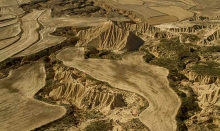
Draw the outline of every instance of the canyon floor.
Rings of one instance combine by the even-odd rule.
[[[185,131],[220,131],[220,19],[219,0],[206,1],[202,0],[82,0],[13,0],[9,1],[0,0],[0,131],[7,131],[57,131],[61,130],[68,131]]]

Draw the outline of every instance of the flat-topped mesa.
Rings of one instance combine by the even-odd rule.
[[[191,71],[186,74],[186,75],[190,81],[197,82],[201,84],[208,84],[217,83],[217,85],[220,81],[220,77],[219,76],[215,76],[203,75],[198,74],[194,72]]]
[[[214,43],[215,41],[220,39],[220,28],[206,38],[198,42],[197,44],[202,44],[207,45],[216,44],[218,43]]]
[[[107,86],[103,85],[96,85],[90,80],[84,79],[86,80],[75,79],[71,76],[74,76],[74,70],[64,69],[63,67],[59,66],[60,67],[55,67],[55,73],[54,80],[56,80],[56,85],[55,85],[53,90],[49,93],[49,97],[50,97],[55,100],[64,101],[75,104],[78,108],[85,109],[106,109],[110,110],[115,108],[116,107],[121,107],[126,105],[123,98],[122,99],[122,94],[116,93],[110,90]],[[81,83],[85,82],[84,83],[84,84]]]
[[[129,50],[129,51],[138,49],[144,42],[140,37],[136,36],[133,32],[120,28],[111,21],[108,21],[96,27],[92,27],[92,28],[85,30],[79,31],[77,35],[79,38],[79,40],[76,46],[91,46],[95,47],[99,49],[112,50]]]

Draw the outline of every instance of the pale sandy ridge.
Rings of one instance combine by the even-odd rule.
[[[19,40],[19,37],[17,36],[9,39],[1,40],[0,41],[0,50],[1,50],[9,46],[18,40]]]
[[[58,53],[57,58],[63,62],[67,66],[73,67],[78,69],[90,75],[96,79],[107,82],[112,86],[121,89],[129,91],[134,92],[141,95],[147,99],[149,103],[149,107],[141,113],[139,117],[142,122],[147,126],[148,126],[151,131],[176,131],[176,122],[175,118],[181,103],[180,100],[173,90],[168,86],[168,82],[167,78],[168,72],[166,69],[160,67],[154,66],[145,63],[140,59],[143,54],[135,53],[130,55],[120,61],[105,60],[99,59],[83,59],[83,48],[78,49],[74,48],[68,48]]]
[[[3,79],[0,79],[0,100],[1,98],[0,107],[0,131],[27,131],[32,130],[42,125],[46,124],[63,116],[66,111],[64,107],[50,105],[40,101],[33,99],[34,95],[45,85],[46,74],[45,71],[44,64],[37,63],[30,66],[29,65],[23,66],[11,72],[10,72],[9,76]]]
[[[0,28],[1,35],[0,36],[0,40],[2,40],[13,37],[17,36],[21,31],[20,24],[21,23],[15,23],[17,24],[9,25],[10,26]]]
[[[6,15],[2,15],[0,18],[0,24],[2,21],[14,19],[17,17],[15,15],[9,14],[4,14]],[[0,14],[1,14],[1,13],[0,12]]]
[[[3,28],[7,26],[14,25],[12,24],[17,24],[18,23],[18,19],[14,19],[6,22],[1,22],[0,24],[0,28]],[[0,13],[1,15],[1,11]]]

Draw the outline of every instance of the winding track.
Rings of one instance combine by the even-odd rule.
[[[8,47],[0,51],[0,62],[20,52],[28,47],[39,40],[39,35],[37,31],[36,31],[39,27],[38,21],[37,20],[42,13],[43,11],[38,10],[34,10],[33,12],[27,15],[22,18],[22,26],[23,32],[21,36],[20,40]]]
[[[121,89],[126,90],[137,93],[141,95],[147,99],[149,103],[149,107],[141,113],[139,117],[142,122],[152,131],[176,131],[176,123],[175,119],[176,115],[181,103],[178,97],[172,89],[168,86],[168,82],[167,78],[168,72],[166,69],[144,63],[141,58],[143,55],[143,53],[136,53],[126,56],[123,60],[119,61],[108,60],[98,59],[83,59],[83,48],[68,48],[63,50],[57,54],[57,59],[61,60],[67,66],[76,68],[86,73],[99,80],[107,82],[112,86]]]

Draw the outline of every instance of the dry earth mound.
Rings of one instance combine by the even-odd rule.
[[[133,33],[131,32],[120,28],[111,21],[108,21],[96,27],[85,30],[80,31],[77,35],[80,39],[78,43],[77,42],[77,46],[91,46],[99,48],[97,49],[116,50],[135,50],[139,48],[144,42],[144,41]]]
[[[94,84],[91,80],[85,80],[75,79],[72,77],[76,71],[70,69],[66,69],[61,66],[54,66],[55,74],[54,78],[56,85],[53,86],[57,87],[53,89],[49,94],[50,97],[56,100],[65,100],[71,103],[74,103],[78,108],[91,109],[104,109],[102,108],[109,109],[113,109],[116,107],[122,107],[126,105],[122,97],[122,95],[114,93],[114,92],[109,89],[104,85],[98,85]],[[85,83],[85,85],[84,85],[80,83]]]

